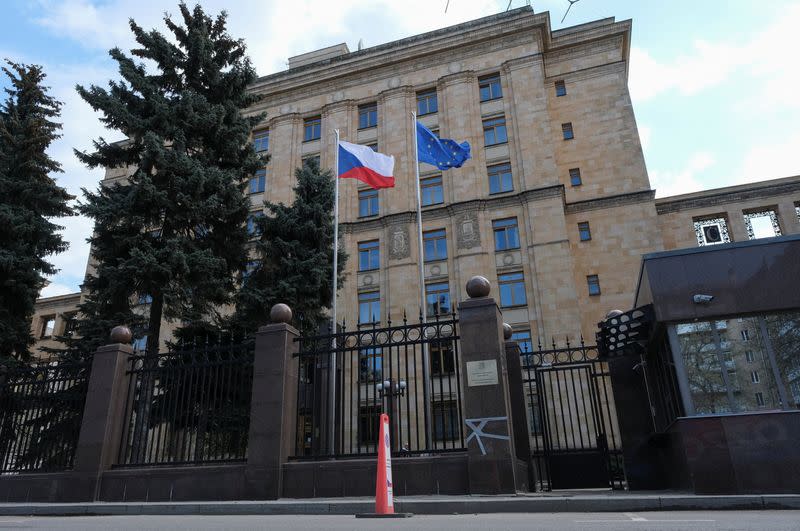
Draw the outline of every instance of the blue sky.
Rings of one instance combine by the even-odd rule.
[[[800,45],[795,25],[800,19],[800,1],[688,0],[655,1],[579,0],[561,24],[568,0],[531,1],[535,12],[550,11],[553,30],[613,15],[618,20],[633,19],[629,83],[651,182],[660,196],[800,174],[800,72],[797,55]],[[75,84],[102,84],[118,76],[107,52],[114,45],[127,49],[133,42],[126,22],[131,16],[144,28],[160,27],[163,12],[177,13],[177,0],[6,0],[0,4],[0,57],[44,65],[53,94],[63,102],[63,135],[50,152],[65,168],[57,180],[76,196],[82,187],[95,188],[103,172],[87,170],[76,161],[71,148],[87,149],[98,135],[117,140],[118,133],[104,131],[96,116],[74,91]],[[370,46],[503,11],[509,0],[451,0],[445,14],[446,0],[272,0],[244,1],[206,0],[202,2],[208,13],[228,9],[230,33],[245,39],[252,59],[260,75],[285,69],[287,57],[344,41],[354,50],[360,38]],[[52,258],[61,270],[43,292],[44,297],[77,290],[85,271],[91,222],[77,216],[63,221],[70,250]],[[524,6],[525,0],[512,0],[512,7]]]

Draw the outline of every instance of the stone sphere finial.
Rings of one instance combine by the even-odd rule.
[[[466,290],[469,297],[474,298],[486,297],[489,295],[491,287],[489,282],[484,276],[474,276],[466,283]]]
[[[132,335],[131,331],[126,325],[120,325],[115,327],[111,330],[110,337],[110,341],[113,343],[130,344],[132,340]]]
[[[506,340],[510,340],[512,336],[513,331],[511,326],[507,323],[503,323],[503,331],[504,339]]]
[[[271,308],[270,313],[270,320],[274,323],[290,323],[292,319],[292,312],[289,306],[283,303],[277,303]]]

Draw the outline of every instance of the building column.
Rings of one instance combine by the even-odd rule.
[[[120,441],[126,422],[125,409],[128,396],[129,378],[126,373],[132,353],[130,329],[120,326],[113,329],[111,335],[111,344],[101,347],[94,353],[81,425],[69,489],[65,489],[66,497],[64,501],[94,501],[99,499],[102,474],[114,464],[118,456]]]
[[[470,298],[459,305],[461,346],[460,369],[464,379],[463,407],[468,461],[469,493],[474,494],[512,494],[527,488],[527,474],[524,469],[524,464],[517,461],[513,440],[514,434],[505,350],[503,325],[501,313],[494,299],[489,297],[490,285],[484,277],[473,277],[467,284],[467,293]]]
[[[299,361],[295,355],[298,351],[298,343],[294,340],[299,337],[299,332],[289,324],[293,314],[287,305],[277,303],[270,312],[270,318],[273,323],[259,328],[255,341],[248,449],[245,477],[247,499],[277,499],[283,495],[283,477],[282,468],[294,450],[296,435],[297,407],[297,389]]]
[[[294,173],[296,168],[300,166],[301,159],[302,129],[303,123],[300,115],[292,112],[286,107],[286,113],[269,120],[270,144],[269,153],[281,155],[272,157],[267,167],[267,188],[265,196],[270,201],[277,203],[282,202],[289,205],[293,200],[293,188],[295,184]]]

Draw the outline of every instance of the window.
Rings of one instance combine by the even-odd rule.
[[[434,438],[437,441],[447,441],[457,439],[459,436],[460,420],[458,414],[457,404],[455,400],[443,400],[432,402]]]
[[[749,239],[755,239],[780,236],[782,233],[775,210],[770,209],[766,209],[743,214]]]
[[[138,299],[138,305],[143,305],[152,304],[153,300],[152,296],[149,294],[139,294]]]
[[[380,295],[378,291],[372,292],[363,292],[358,294],[359,306],[359,324],[378,322],[380,319]]]
[[[258,226],[258,220],[264,216],[264,212],[260,212],[249,215],[247,219],[247,232],[249,236],[253,237],[260,236],[261,232]]]
[[[141,352],[146,350],[148,337],[149,336],[145,335],[132,341],[132,348],[134,352]]]
[[[752,363],[755,361],[755,357],[753,351],[748,349],[745,353],[746,360],[748,363]]]
[[[763,407],[765,404],[763,394],[762,392],[756,392],[755,395],[755,400],[758,407]]]
[[[588,275],[587,277],[588,291],[590,296],[595,296],[601,294],[599,279],[598,275]]]
[[[380,347],[361,349],[359,352],[359,382],[374,382],[383,380],[382,359],[382,352]]]
[[[502,97],[502,93],[501,82],[499,74],[494,74],[492,75],[486,76],[479,79],[479,83],[480,101],[482,102],[500,98]]]
[[[522,354],[528,354],[533,352],[533,349],[530,330],[519,330],[512,333],[511,340],[517,342],[520,348]]]
[[[516,249],[520,247],[519,240],[517,218],[507,218],[509,219],[496,220],[492,221],[496,251],[502,251],[512,249]]]
[[[751,372],[751,382],[755,384],[759,383],[760,381],[760,379],[758,371],[754,371],[756,370],[752,371]]]
[[[76,313],[62,314],[62,318],[64,321],[64,335],[69,336],[73,334],[77,328],[77,317]]]
[[[574,135],[572,126],[571,121],[570,123],[566,123],[562,124],[562,131],[563,139],[565,140],[569,140],[574,138]]]
[[[379,200],[378,191],[373,189],[369,189],[365,190],[358,191],[359,203],[359,217],[375,216],[379,214]]]
[[[358,445],[376,445],[379,431],[379,422],[381,411],[381,405],[363,405],[359,407],[358,430]]]
[[[445,260],[447,256],[446,233],[445,229],[423,232],[424,256],[424,262],[441,260]]]
[[[427,315],[430,316],[449,314],[451,310],[449,287],[449,282],[440,282],[434,283],[426,284],[426,297]]]
[[[309,166],[313,168],[320,168],[320,154],[312,155],[307,156],[302,159],[302,163],[304,167]]]
[[[697,240],[699,246],[713,245],[731,242],[726,219],[721,216],[694,220],[694,228]]]
[[[437,93],[435,89],[417,93],[417,115],[423,115],[435,113],[438,111],[438,106]]]
[[[420,180],[421,196],[421,202],[422,206],[428,206],[443,203],[443,188],[441,175],[425,178]]]
[[[591,234],[589,222],[579,222],[578,226],[580,241],[587,241],[591,240]]]
[[[378,150],[378,145],[377,143],[374,143],[366,145],[375,152],[379,151]]]
[[[505,116],[501,117],[493,118],[483,120],[484,143],[486,147],[494,145],[507,143],[507,134]]]
[[[256,171],[255,175],[250,179],[249,190],[249,194],[261,193],[265,191],[266,179],[266,169],[261,169]]]
[[[377,126],[377,103],[369,103],[358,107],[359,119],[359,129],[363,129],[375,127]]]
[[[750,339],[750,334],[748,329],[744,329],[740,331],[740,333],[742,341],[749,341]]]
[[[359,271],[363,271],[379,269],[380,265],[380,261],[379,240],[372,240],[374,241],[360,242],[358,243],[359,263]]]
[[[511,169],[511,165],[507,163],[495,165],[487,167],[487,170],[491,194],[513,191],[513,183]]]
[[[41,318],[40,338],[44,339],[51,337],[54,331],[55,323],[55,315],[48,315]]]
[[[557,97],[565,96],[567,93],[565,83],[563,80],[560,80],[555,82],[555,92]]]
[[[309,118],[304,121],[304,142],[320,139],[321,135],[321,117],[317,116],[315,117]]]
[[[269,145],[269,131],[260,131],[253,134],[253,147],[256,152],[260,153],[268,151]]]
[[[435,376],[439,376],[451,374],[455,373],[455,361],[452,341],[448,340],[437,340],[430,343],[431,374]]]
[[[524,277],[522,272],[499,275],[498,280],[500,292],[500,307],[506,307],[523,306],[527,304],[525,289]]]
[[[579,168],[573,168],[569,170],[569,173],[571,186],[576,187],[582,185],[581,173]]]

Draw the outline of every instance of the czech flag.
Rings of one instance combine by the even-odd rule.
[[[338,149],[338,178],[355,178],[367,184],[375,189],[393,187],[395,186],[395,180],[393,176],[394,157],[375,152],[369,147],[340,141]]]

